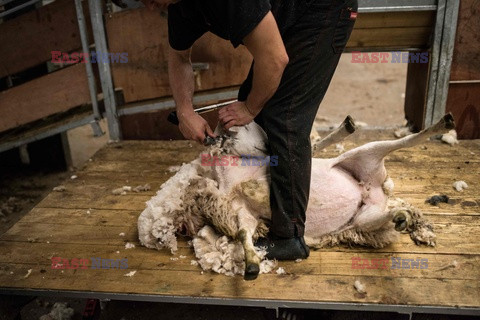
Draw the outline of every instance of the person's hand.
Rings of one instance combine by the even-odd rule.
[[[206,134],[213,138],[217,137],[215,135],[209,126],[206,120],[192,110],[192,111],[185,114],[178,114],[179,120],[179,128],[182,134],[185,138],[189,140],[193,140],[203,144],[206,137]]]
[[[224,128],[228,130],[233,126],[240,126],[245,125],[251,122],[255,118],[256,114],[252,114],[250,110],[246,106],[245,102],[238,101],[220,109],[219,114],[219,119]]]

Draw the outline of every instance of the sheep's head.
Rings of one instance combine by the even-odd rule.
[[[258,124],[253,121],[245,126],[235,126],[227,130],[218,125],[215,132],[219,137],[215,146],[221,148],[222,153],[241,156],[241,155],[264,156],[268,154],[267,147],[267,138],[266,134]]]

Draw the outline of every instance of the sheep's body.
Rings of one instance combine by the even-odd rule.
[[[175,233],[182,230],[193,236],[199,235],[194,241],[196,253],[203,267],[229,274],[238,273],[245,268],[245,273],[255,276],[258,272],[262,256],[253,246],[253,239],[267,232],[264,222],[271,218],[268,184],[268,166],[202,166],[200,157],[190,163],[183,165],[176,175],[169,179],[149,202],[140,216],[138,225],[140,241],[145,246],[158,249],[166,247],[173,251],[177,249]],[[345,243],[382,247],[394,241],[397,234],[396,230],[408,230],[415,242],[434,245],[435,238],[430,225],[423,221],[419,212],[404,202],[391,198],[393,183],[388,177],[382,160],[388,153],[397,149],[412,146],[428,136],[453,128],[453,119],[443,119],[440,123],[426,131],[397,140],[373,142],[349,151],[333,159],[313,159],[310,196],[306,215],[305,238],[308,246],[321,246]],[[237,130],[233,136],[225,138],[209,149],[210,155],[252,155],[265,156],[265,134],[254,122]],[[241,241],[244,251],[243,257],[234,247],[212,245],[211,229],[199,231],[204,225],[212,225],[219,234]],[[245,258],[246,264],[239,263]]]

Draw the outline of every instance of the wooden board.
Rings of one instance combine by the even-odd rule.
[[[413,130],[417,132],[423,129],[426,110],[426,106],[428,87],[428,80],[430,65],[430,63],[409,63],[407,70],[407,78],[405,92],[405,103],[404,101],[405,118]]]
[[[112,64],[112,73],[115,87],[123,90],[126,103],[162,97],[171,95],[168,78],[167,65],[168,44],[167,35],[167,19],[158,11],[152,11],[144,8],[105,15],[109,49],[113,52],[127,52],[129,59],[127,64]],[[246,48],[240,47],[234,50],[230,43],[211,34],[206,34],[197,41],[192,49],[192,63],[208,63],[208,70],[199,71],[196,81],[196,90],[206,90],[240,84],[246,76],[252,59]]]
[[[390,28],[354,29],[348,42],[346,47],[347,51],[361,51],[367,49],[371,51],[398,51],[405,50],[409,48],[428,48],[432,29],[431,27],[417,27],[407,28],[394,27]]]
[[[421,27],[433,27],[435,20],[435,11],[422,11],[410,12],[406,11],[404,12],[391,12],[359,13],[355,25],[356,29],[388,28],[398,27],[402,28]]]
[[[0,289],[12,288],[26,291],[47,290],[86,294],[134,294],[136,299],[182,299],[209,298],[213,304],[222,299],[232,299],[241,305],[247,299],[260,300],[269,302],[284,301],[319,303],[344,303],[354,306],[361,303],[422,307],[429,306],[456,308],[480,307],[480,221],[480,178],[480,140],[462,142],[454,148],[436,141],[427,141],[419,146],[395,152],[386,159],[387,170],[396,184],[396,195],[406,199],[423,211],[426,217],[434,224],[438,240],[437,247],[424,247],[413,244],[408,235],[402,234],[399,241],[383,249],[336,247],[313,251],[308,259],[301,262],[279,262],[286,269],[287,275],[265,274],[254,281],[246,282],[239,276],[231,277],[203,271],[189,262],[195,257],[185,238],[181,239],[176,259],[166,250],[156,251],[139,246],[136,224],[138,216],[145,207],[145,203],[172,174],[168,167],[193,160],[204,148],[186,141],[126,141],[105,146],[77,175],[78,179],[65,181],[66,192],[52,192],[30,212],[0,238]],[[428,259],[428,269],[352,269],[352,258],[371,259]],[[51,268],[51,257],[88,259],[87,268],[59,270]],[[128,259],[128,269],[99,270],[91,268],[91,257],[107,259]],[[348,149],[362,142],[391,137],[391,133],[364,130],[346,141],[344,146]],[[124,185],[135,185],[151,183],[151,191],[115,196],[110,191]],[[425,198],[438,193],[446,193],[457,202],[436,207],[425,203]],[[461,193],[454,191],[451,184],[458,179],[466,180],[470,187]],[[356,279],[366,285],[367,294],[360,294],[352,287]],[[325,151],[325,157],[337,156],[333,147]],[[125,242],[135,243],[135,249],[125,249]],[[126,272],[137,271],[133,277],[125,277]],[[31,268],[31,275],[24,277]],[[455,261],[457,266],[449,266]]]
[[[26,124],[60,112],[66,111],[70,109],[90,102],[90,97],[88,87],[88,83],[84,64],[78,64],[44,76],[5,91],[0,92],[0,113],[2,116],[0,119],[0,132]]]
[[[450,81],[475,81],[478,83],[451,83],[448,90],[448,96],[446,104],[446,108],[447,112],[452,112],[457,120],[457,131],[460,139],[480,139],[480,82],[480,53],[479,49],[480,45],[480,35],[476,32],[471,31],[480,29],[480,19],[478,19],[478,1],[472,0],[465,0],[460,2],[460,7],[452,61]]]
[[[460,5],[457,28],[452,61],[450,80],[480,80],[480,34],[473,30],[480,30],[480,19],[478,19],[478,1],[474,0],[460,0]]]
[[[456,120],[458,137],[461,139],[480,139],[480,83],[464,83],[462,84],[450,84],[449,87],[448,96],[446,106],[446,112],[452,112]]]
[[[30,12],[24,14],[14,19],[6,21],[0,24],[0,78],[11,75],[44,62],[51,60],[51,51],[56,51],[69,52],[81,48],[81,43],[74,1],[68,0],[57,0],[52,3]],[[83,3],[87,28],[91,35],[91,26],[86,3]],[[90,35],[89,39],[93,39]]]

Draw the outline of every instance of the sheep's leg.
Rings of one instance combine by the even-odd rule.
[[[423,142],[429,137],[438,134],[447,132],[455,127],[454,121],[451,114],[447,114],[436,124],[418,133],[410,135],[400,139],[394,140],[371,142],[342,154],[338,159],[337,166],[351,173],[356,179],[360,181],[373,183],[377,185],[382,185],[386,178],[386,173],[383,160],[385,156],[394,151],[403,148],[408,148]]]
[[[312,151],[313,157],[316,157],[318,152],[327,147],[333,144],[343,141],[346,137],[355,132],[356,128],[355,124],[353,120],[350,116],[347,116],[340,126],[320,141],[312,146]]]
[[[242,243],[244,249],[245,257],[245,267],[244,280],[253,280],[257,278],[260,268],[260,258],[255,251],[253,241],[253,235],[256,229],[258,222],[245,208],[241,208],[238,213],[239,230],[237,236],[237,237]]]

